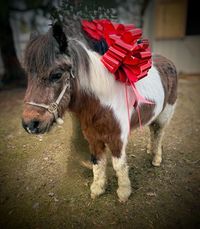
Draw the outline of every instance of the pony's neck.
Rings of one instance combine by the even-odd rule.
[[[94,98],[99,101],[104,105],[104,101],[109,100],[110,104],[114,98],[116,93],[116,89],[120,86],[118,82],[116,82],[112,74],[108,71],[100,60],[101,56],[97,53],[89,49],[83,44],[79,41],[71,40],[71,51],[72,55],[71,56],[73,64],[76,68],[75,74],[76,76],[75,84],[73,86],[73,91],[72,100],[69,108],[73,111],[80,111],[80,109],[84,109],[84,106],[86,98]]]

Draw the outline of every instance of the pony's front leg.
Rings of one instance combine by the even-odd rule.
[[[118,180],[118,187],[117,192],[119,199],[120,202],[126,202],[128,199],[131,193],[131,185],[129,177],[128,167],[126,159],[126,152],[125,154],[126,143],[122,144],[122,147],[121,144],[110,144],[110,148],[112,153],[112,161],[113,167],[116,172],[116,173]]]
[[[91,198],[93,199],[98,196],[104,193],[105,192],[106,178],[106,172],[107,158],[105,153],[104,152],[105,146],[103,142],[96,142],[91,145],[90,143],[91,157],[91,158],[93,165],[93,182],[90,188],[91,192]]]

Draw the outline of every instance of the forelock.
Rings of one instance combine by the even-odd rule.
[[[57,43],[54,38],[50,29],[46,34],[38,36],[38,37],[34,39],[29,41],[25,50],[24,59],[24,66],[26,71],[30,73],[42,72],[47,70],[50,66],[51,67],[53,63],[57,57],[59,53],[59,51]]]

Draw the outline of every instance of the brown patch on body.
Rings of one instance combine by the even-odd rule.
[[[139,109],[141,120],[142,125],[144,125],[148,123],[154,115],[154,112],[155,104],[142,104],[139,107]],[[135,110],[131,118],[131,128],[137,128],[139,125],[139,121],[138,112]],[[151,102],[153,103],[153,101]]]
[[[176,68],[172,62],[166,58],[160,55],[156,55],[154,56],[153,57],[153,64],[159,72],[164,89],[165,95],[165,99],[163,108],[163,110],[166,104],[167,103],[173,105],[175,102],[177,98],[177,83],[178,85],[177,78],[177,73]]]
[[[105,144],[107,144],[111,151],[113,156],[119,157],[121,153],[122,143],[120,137],[121,132],[119,124],[115,118],[113,112],[110,108],[104,107],[101,105],[99,100],[93,95],[89,95],[83,92],[78,92],[69,107],[70,111],[74,112],[77,116],[80,121],[82,130],[85,137],[89,143],[91,152],[95,157],[98,161],[105,149]]]

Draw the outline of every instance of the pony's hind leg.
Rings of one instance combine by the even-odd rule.
[[[112,153],[112,161],[113,167],[116,173],[118,180],[118,187],[117,192],[119,199],[120,202],[124,202],[127,201],[131,193],[131,185],[128,172],[128,166],[126,160],[126,155],[125,150],[126,146],[125,142],[123,145],[117,145],[117,144],[113,142],[112,144],[109,144],[109,147]]]
[[[156,121],[150,125],[150,136],[151,140],[150,147],[149,145],[152,155],[153,153],[153,157],[152,164],[155,166],[160,166],[162,159],[162,140],[164,132],[164,128],[160,126],[160,124]]]
[[[172,116],[175,108],[175,104],[173,105],[167,104],[163,111],[162,112],[155,121],[151,124],[150,125],[150,144],[149,148],[151,151],[153,155],[153,157],[152,164],[155,166],[160,166],[160,165],[162,161],[162,141],[164,134],[164,132],[165,128],[171,119]]]
[[[99,141],[96,141],[91,144],[90,142],[91,158],[93,165],[93,182],[90,188],[91,192],[91,198],[95,199],[94,198],[104,193],[105,192],[106,176],[106,172],[107,158],[105,152],[105,145],[103,142]]]

